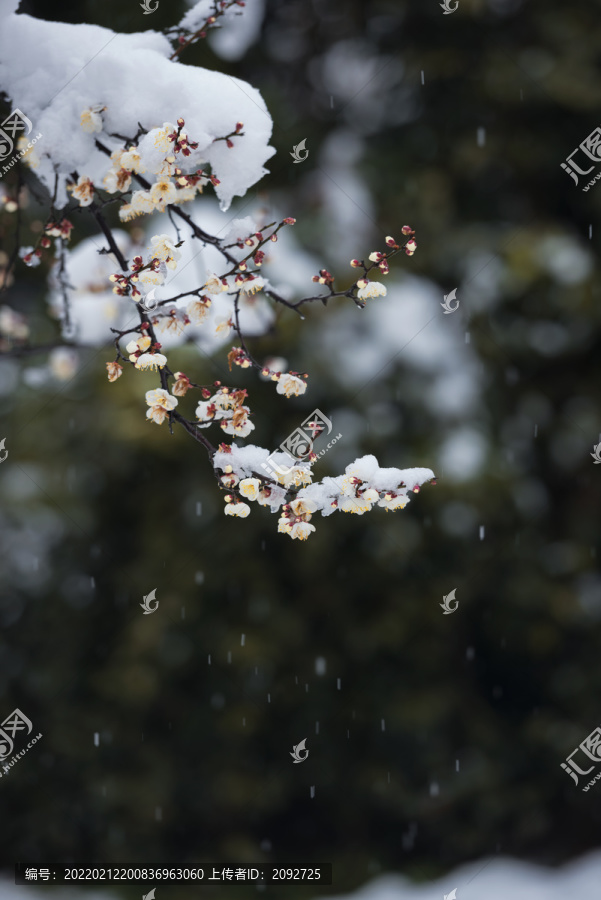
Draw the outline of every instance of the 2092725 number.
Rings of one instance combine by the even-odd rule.
[[[299,868],[293,869],[272,869],[272,878],[275,880],[284,880],[288,881],[297,880],[319,880],[321,876],[320,869],[313,869]]]

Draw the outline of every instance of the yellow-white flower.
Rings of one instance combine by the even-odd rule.
[[[73,194],[79,201],[81,207],[90,206],[94,198],[94,183],[86,176],[80,176],[80,177],[76,186],[71,189]]]
[[[103,125],[102,118],[100,114],[101,110],[97,108],[88,108],[83,111],[80,118],[81,127],[85,132],[90,133],[98,132],[102,131]]]
[[[259,479],[253,478],[247,478],[240,481],[239,490],[242,495],[252,501],[256,501],[259,495],[260,483]]]
[[[129,172],[124,169],[115,170],[111,169],[106,175],[103,180],[103,185],[106,191],[110,193],[115,193],[118,191],[124,192],[129,189],[131,182],[131,176]]]
[[[307,468],[299,466],[300,467],[291,467],[289,471],[284,474],[276,472],[276,476],[279,483],[283,485],[287,489],[291,487],[299,487],[310,484],[312,479],[312,472]]]
[[[216,335],[222,335],[225,337],[229,336],[232,329],[232,323],[230,317],[219,317],[214,320],[215,330]]]
[[[250,514],[251,509],[247,504],[240,502],[236,503],[228,503],[225,507],[224,512],[226,515],[237,516],[244,518]]]
[[[160,285],[164,283],[164,276],[160,271],[156,271],[152,269],[146,269],[139,273],[139,282],[142,286],[155,285]]]
[[[370,488],[363,493],[363,499],[367,502],[372,504],[379,500],[379,492],[372,488]]]
[[[208,313],[211,303],[210,299],[207,298],[204,300],[197,299],[190,302],[187,307],[187,315],[194,324],[201,324]]]
[[[135,147],[130,147],[129,151],[123,152],[120,158],[120,165],[129,171],[138,174],[143,173],[147,170],[142,165],[141,155]]]
[[[146,392],[145,397],[148,406],[155,407],[160,407],[168,410],[172,410],[178,405],[178,401],[176,397],[172,396],[169,392],[164,389],[154,389]]]
[[[228,290],[227,286],[222,284],[221,279],[215,274],[211,274],[204,286],[203,289],[212,294],[218,294],[225,290]]]
[[[152,212],[154,209],[155,204],[149,191],[137,191],[132,194],[131,203],[132,208],[137,215],[146,214]]]
[[[107,362],[106,365],[108,373],[108,378],[109,382],[114,382],[121,376],[123,371],[122,367],[119,363],[115,362]]]
[[[242,289],[243,294],[251,295],[263,289],[265,285],[265,280],[261,276],[257,276],[252,280],[244,282]]]
[[[338,508],[342,511],[361,515],[370,510],[373,504],[364,500],[363,497],[343,497],[338,500]]]
[[[314,526],[307,522],[298,522],[293,525],[289,531],[290,537],[293,539],[305,540],[309,537],[310,533],[316,530]]]
[[[181,257],[181,253],[175,246],[169,235],[162,234],[151,237],[151,254],[153,258],[157,258],[166,263],[167,267],[172,269],[176,268],[177,262]]]
[[[169,411],[173,410],[178,404],[178,400],[163,389],[156,389],[145,392],[146,401],[150,408],[147,411],[147,418],[160,425],[168,416]]]
[[[408,500],[405,495],[400,495],[392,498],[388,493],[384,498],[379,501],[378,506],[392,511],[399,509],[403,509],[407,504]]]
[[[302,379],[290,374],[283,374],[278,381],[277,386],[277,391],[279,394],[283,394],[288,398],[292,396],[298,396],[304,393],[306,390],[307,385]]]
[[[166,153],[173,149],[173,142],[168,139],[168,134],[177,133],[177,127],[170,123],[166,122],[161,129],[155,129],[151,132],[154,137],[154,146],[158,149],[163,151]]]
[[[317,504],[313,501],[305,499],[299,499],[292,501],[289,505],[291,510],[295,516],[307,516],[310,518],[311,514],[315,512],[317,508]]]
[[[150,187],[150,198],[157,207],[162,210],[166,205],[175,201],[177,193],[177,190],[173,182],[166,176],[162,176]]]
[[[141,215],[150,213],[155,209],[155,205],[148,191],[135,191],[132,196],[130,203],[122,206],[119,211],[119,216],[122,221],[127,221]]]
[[[368,281],[364,278],[359,284],[361,285],[357,295],[359,300],[368,299],[386,295],[387,291],[386,287],[382,284],[378,282]]]
[[[135,212],[133,208],[130,203],[125,203],[120,207],[119,212],[119,217],[122,222],[127,222],[139,215],[140,213]]]
[[[158,368],[163,368],[167,362],[167,357],[160,353],[154,352],[156,353],[144,353],[138,357],[135,363],[135,367],[141,370],[155,370]]]
[[[254,424],[248,418],[244,418],[239,423],[235,424],[233,419],[223,419],[221,422],[221,427],[226,434],[236,435],[244,438],[248,436],[255,428]]]
[[[159,406],[155,406],[148,409],[147,411],[146,418],[158,424],[162,424],[165,419],[168,418],[168,410]]]
[[[126,347],[126,351],[129,355],[130,361],[135,362],[137,358],[137,351],[142,353],[148,349],[152,343],[151,339],[148,335],[144,335],[139,338],[129,341]]]

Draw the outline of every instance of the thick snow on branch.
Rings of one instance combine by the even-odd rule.
[[[347,466],[344,474],[336,477],[326,477],[320,482],[312,484],[311,465],[297,462],[283,452],[272,453],[255,445],[239,446],[233,443],[226,449],[220,449],[213,458],[214,467],[222,473],[220,479],[225,488],[236,489],[241,496],[262,505],[269,505],[272,511],[282,510],[277,529],[295,539],[306,540],[316,527],[310,523],[313,514],[320,512],[322,516],[328,516],[337,510],[361,515],[376,507],[391,511],[402,509],[410,502],[412,492],[418,492],[424,483],[434,481],[434,472],[427,468],[380,468],[376,456],[370,455],[359,458]],[[250,512],[250,506],[231,496],[226,496],[226,514],[245,518]],[[293,500],[285,502],[285,492],[300,487]],[[270,477],[266,479],[263,471],[267,465]],[[271,478],[276,479],[281,487],[269,483]]]
[[[15,108],[19,108],[42,136],[36,144],[36,153],[40,160],[36,173],[52,194],[56,171],[59,175],[58,208],[67,204],[66,177],[75,171],[100,186],[111,163],[96,145],[97,139],[111,150],[124,147],[124,138],[134,138],[140,125],[148,132],[182,116],[191,139],[199,146],[189,157],[189,172],[206,163],[220,182],[214,186],[223,210],[228,208],[234,196],[241,196],[267,172],[263,164],[276,152],[268,146],[273,124],[260,93],[245,82],[223,74],[169,60],[173,48],[165,36],[154,32],[119,34],[100,26],[45,21],[9,12],[17,6],[16,0],[2,0],[3,23],[0,33],[0,82]],[[238,123],[243,123],[243,134],[237,136],[231,147],[221,138],[232,133]],[[82,114],[90,110],[96,111],[89,128],[82,127]]]

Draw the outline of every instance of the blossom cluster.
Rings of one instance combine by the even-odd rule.
[[[407,239],[402,248],[393,237],[388,235],[385,239],[385,243],[388,250],[371,252],[368,258],[372,265],[367,267],[364,262],[357,259],[352,259],[349,264],[355,268],[364,268],[364,276],[357,283],[358,290],[357,297],[360,301],[386,295],[386,288],[382,283],[370,280],[366,277],[370,271],[377,267],[382,275],[389,275],[389,259],[403,248],[408,256],[412,256],[417,248],[417,243],[413,236],[416,232],[408,225],[402,227],[402,233]],[[328,283],[326,279],[321,283]]]
[[[207,428],[215,421],[219,421],[221,429],[227,434],[247,437],[255,427],[249,418],[250,410],[244,403],[247,394],[246,390],[231,390],[226,387],[220,387],[216,393],[211,395],[209,389],[203,389],[203,395],[209,395],[196,406],[196,416],[201,423],[199,427]]]
[[[433,470],[422,468],[401,470],[396,468],[380,468],[377,459],[371,455],[363,457],[348,465],[342,476],[325,478],[320,482],[312,483],[312,470],[306,465],[277,466],[273,478],[259,475],[260,468],[267,458],[275,456],[263,448],[254,446],[241,447],[221,445],[213,460],[224,488],[237,492],[226,496],[225,515],[247,517],[252,509],[245,500],[271,506],[272,510],[281,512],[277,531],[287,534],[293,539],[305,540],[316,529],[310,520],[316,512],[326,517],[336,511],[361,515],[377,507],[390,511],[402,509],[410,502],[410,494],[418,492],[425,482],[436,483]]]
[[[46,224],[42,234],[35,247],[24,246],[19,249],[19,256],[27,266],[34,267],[40,264],[44,249],[51,248],[51,237],[57,238],[65,242],[69,241],[74,226],[68,219],[64,218],[58,223],[51,218]]]
[[[144,189],[132,190],[130,200],[122,205],[119,211],[121,221],[126,222],[138,216],[151,213],[156,210],[162,212],[171,204],[176,205],[193,200],[210,181],[214,186],[220,183],[216,177],[200,168],[193,169],[200,161],[197,152],[199,144],[190,139],[184,127],[186,122],[180,116],[176,125],[166,122],[144,134],[138,145],[133,143],[110,152],[111,166],[102,181],[100,188],[110,194],[119,193],[123,195],[130,191],[133,178],[146,185]],[[81,175],[76,183],[71,183],[70,190],[82,207],[91,205],[98,187],[87,175]],[[103,128],[102,114],[104,106],[85,109],[81,115],[81,127],[87,132],[101,132]],[[145,173],[154,176],[155,180],[151,183],[142,177]],[[182,156],[187,159],[186,168],[192,168],[190,172],[184,172]]]

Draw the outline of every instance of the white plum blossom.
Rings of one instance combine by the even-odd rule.
[[[257,500],[259,496],[260,482],[258,478],[249,478],[240,481],[239,486],[240,493],[245,497],[253,501]]]
[[[142,164],[142,160],[139,152],[135,147],[131,147],[128,151],[121,152],[120,157],[120,164],[124,169],[137,174],[143,174],[146,170]]]
[[[225,506],[224,511],[226,515],[235,516],[245,518],[249,515],[251,511],[250,507],[246,504],[241,502],[235,503],[229,503]]]
[[[220,424],[222,429],[226,434],[235,435],[245,438],[255,429],[254,423],[247,418],[243,418],[237,424],[232,417],[231,419],[223,419]]]
[[[177,249],[169,236],[164,234],[156,235],[151,238],[151,253],[154,258],[157,258],[166,264],[168,268],[175,269],[177,265],[177,261],[181,258],[181,252]]]
[[[359,287],[357,297],[361,300],[374,298],[380,296],[386,296],[387,290],[385,286],[379,282],[370,281],[363,279],[358,283]]]
[[[307,386],[306,382],[296,376],[289,374],[282,374],[278,381],[277,388],[277,393],[284,395],[288,398],[292,396],[298,396],[305,393]]]
[[[90,108],[84,110],[81,114],[80,123],[83,130],[88,133],[101,132],[103,127],[103,123],[101,114],[102,108]]]
[[[186,311],[188,316],[193,323],[199,325],[203,323],[209,312],[211,302],[210,298],[194,299],[188,305]]]
[[[80,206],[85,207],[91,204],[94,198],[94,184],[88,177],[81,175],[77,183],[72,189],[73,195],[79,200]]]
[[[204,288],[208,293],[214,294],[218,294],[228,289],[226,285],[223,284],[221,279],[214,273],[209,275],[209,277],[205,283]]]
[[[102,183],[103,188],[109,193],[124,192],[129,189],[131,182],[131,176],[125,169],[117,170],[111,169],[105,176]]]
[[[138,357],[135,363],[135,367],[142,370],[155,370],[159,368],[163,368],[167,362],[167,357],[161,353],[156,352],[152,353],[144,353]]]
[[[146,402],[149,407],[147,411],[147,418],[157,424],[161,424],[168,416],[169,412],[175,408],[178,404],[178,400],[167,391],[163,389],[155,389],[146,392]]]
[[[177,190],[175,184],[166,176],[161,177],[151,186],[149,194],[152,201],[159,210],[163,210],[165,206],[175,201],[177,196]]]
[[[243,285],[242,290],[242,294],[252,295],[261,290],[265,287],[266,283],[265,279],[260,276],[256,276],[251,280],[246,280]]]
[[[148,390],[145,395],[147,404],[151,406],[160,406],[169,410],[174,409],[178,404],[177,398],[169,394],[169,392],[163,389]]]

